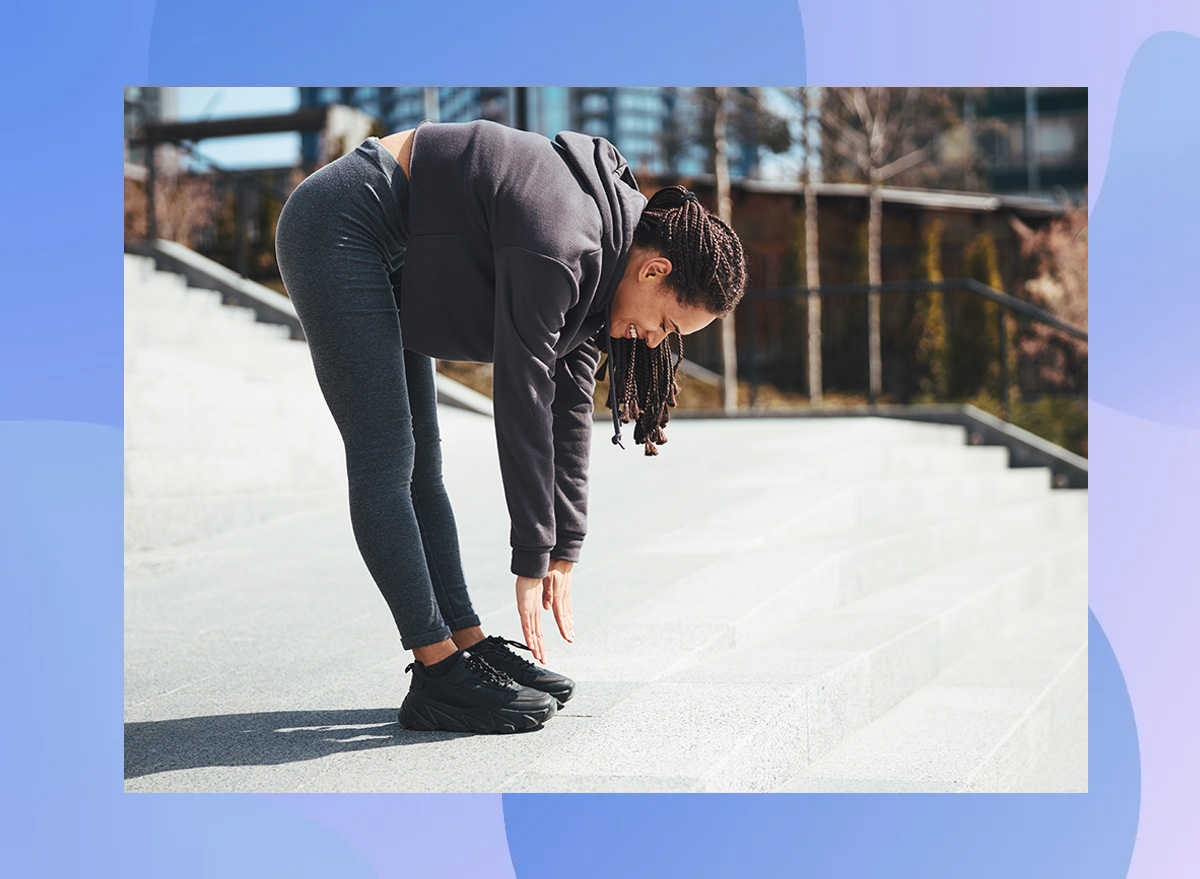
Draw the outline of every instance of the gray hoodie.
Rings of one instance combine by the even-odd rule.
[[[586,530],[588,464],[599,334],[608,339],[608,309],[629,257],[634,230],[646,203],[625,160],[607,139],[564,131],[554,140],[487,121],[423,124],[413,136],[410,231],[398,303],[405,347],[439,359],[493,363],[493,402],[500,466],[511,523],[512,573],[529,577],[545,576],[550,558],[577,561]]]

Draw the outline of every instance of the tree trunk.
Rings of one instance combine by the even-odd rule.
[[[147,232],[148,238],[152,243],[158,239],[158,230],[156,200],[157,180],[157,145],[151,128],[147,126],[148,134],[145,148],[148,173],[146,189],[147,195]]]
[[[823,391],[821,345],[821,298],[817,290],[820,284],[818,238],[818,206],[816,194],[812,187],[812,167],[809,151],[809,103],[807,87],[801,89],[802,142],[804,153],[802,177],[804,186],[806,285],[809,289],[808,300],[808,387],[811,405],[818,406],[823,404]]]
[[[732,227],[730,187],[726,138],[727,124],[726,87],[715,87],[716,105],[714,123],[715,154],[714,160],[717,189],[718,214],[723,221]],[[723,375],[721,394],[722,405],[726,414],[734,414],[738,409],[735,316],[732,314],[721,320]]]
[[[869,187],[868,268],[868,281],[870,288],[868,303],[869,337],[869,402],[875,405],[882,393],[880,295],[881,274],[880,259],[882,215],[882,201],[875,175],[872,168]]]

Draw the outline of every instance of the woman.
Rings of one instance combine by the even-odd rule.
[[[281,275],[305,333],[319,383],[345,444],[353,531],[360,552],[393,613],[404,649],[414,651],[413,678],[398,719],[407,728],[506,733],[540,726],[574,693],[574,683],[511,652],[520,646],[545,663],[540,609],[552,609],[562,637],[572,641],[571,573],[586,531],[587,467],[600,344],[606,347],[615,437],[620,442],[619,420],[637,419],[635,439],[654,455],[675,396],[674,369],[663,339],[697,331],[734,308],[746,285],[743,250],[735,234],[680,186],[661,190],[647,203],[621,154],[605,139],[564,131],[554,141],[483,120],[464,124],[429,123],[366,142],[306,178],[288,198],[277,224],[276,247]],[[493,402],[500,464],[511,524],[512,570],[526,645],[483,632],[464,583],[454,516],[442,482],[432,358],[494,363]]]

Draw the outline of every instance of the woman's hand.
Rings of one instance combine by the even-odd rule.
[[[541,625],[541,611],[552,609],[562,637],[569,642],[573,642],[574,634],[570,595],[573,562],[550,560],[547,576],[541,579],[518,577],[516,583],[517,604],[526,643],[540,662],[545,663],[545,647]],[[541,607],[537,606],[540,597]]]

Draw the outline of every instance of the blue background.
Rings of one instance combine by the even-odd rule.
[[[832,2],[613,1],[600,7],[554,2],[331,5],[300,0],[80,4],[19,0],[6,16],[4,59],[8,112],[0,188],[5,304],[0,333],[0,569],[10,624],[0,647],[9,674],[3,748],[5,872],[17,876],[405,876],[441,868],[484,876],[955,876],[1092,877],[1192,875],[1198,847],[1191,818],[1200,770],[1195,682],[1199,568],[1183,549],[1192,542],[1200,433],[1200,321],[1196,309],[1200,126],[1195,88],[1200,72],[1200,4],[1158,1],[1132,10],[1114,0],[964,5],[956,0]],[[122,317],[120,92],[127,85],[337,85],[360,84],[651,84],[1088,85],[1091,229],[1098,268],[1092,281],[1091,492],[1090,793],[1081,796],[721,795],[154,796],[122,794]]]

